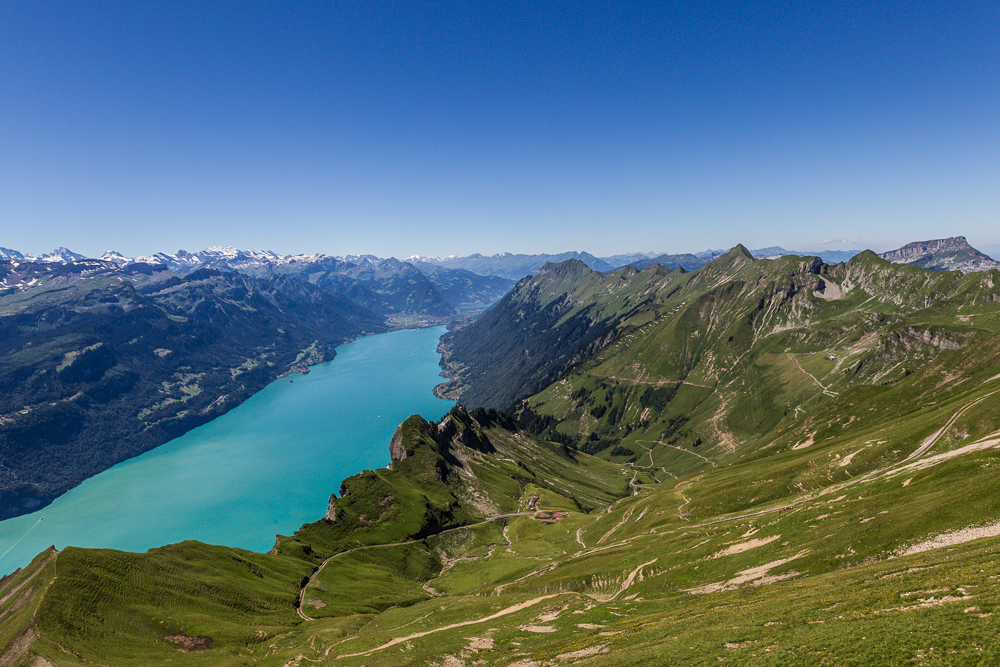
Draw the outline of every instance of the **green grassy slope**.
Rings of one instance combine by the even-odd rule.
[[[833,426],[805,447],[796,428],[772,437],[765,454],[748,452],[697,474],[651,486],[610,506],[608,512],[573,516],[549,526],[529,517],[514,518],[502,535],[471,535],[443,559],[454,564],[427,584],[443,596],[379,615],[378,620],[332,636],[319,621],[309,632],[330,641],[303,655],[326,664],[368,665],[471,664],[527,665],[586,664],[801,664],[986,664],[1000,647],[992,618],[1000,601],[995,555],[1000,542],[1000,511],[995,501],[1000,443],[1000,348],[995,338],[956,353],[893,387],[879,388],[882,410],[872,413],[865,390],[854,390],[817,409],[811,420]],[[905,460],[944,427],[948,427],[922,456]],[[290,635],[285,656],[302,641]]]
[[[1000,330],[1000,274],[931,273],[912,267],[894,266],[865,252],[845,264],[828,266],[811,257],[753,261],[735,251],[693,274],[660,305],[653,299],[614,326],[614,340],[521,406],[521,418],[547,436],[618,461],[643,462],[678,475],[716,461],[853,387],[886,384],[902,379],[948,350],[956,349]]]
[[[653,267],[640,274],[631,266],[606,274],[593,271],[577,259],[544,266],[535,277],[522,280],[514,290],[473,324],[443,337],[443,364],[451,380],[446,393],[449,397],[460,398],[466,405],[505,408],[516,399],[549,383],[570,363],[585,357],[614,339],[614,326],[626,315],[645,306],[652,296],[672,292],[684,278],[684,271],[669,272],[661,267]]]

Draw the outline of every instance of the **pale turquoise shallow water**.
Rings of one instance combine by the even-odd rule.
[[[438,421],[454,404],[434,397],[430,390],[441,381],[436,349],[443,327],[371,335],[339,347],[334,361],[311,368],[311,373],[276,381],[229,413],[139,457],[124,462],[88,480],[38,512],[0,522],[0,575],[25,565],[48,545],[112,548],[136,552],[187,539],[263,551],[272,547],[276,534],[291,534],[302,524],[323,518],[330,494],[338,491],[341,480],[362,470],[383,467],[389,463],[389,441],[397,425],[413,413]]]

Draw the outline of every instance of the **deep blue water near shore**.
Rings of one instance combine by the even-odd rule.
[[[276,534],[291,534],[302,524],[323,518],[329,497],[346,477],[367,469],[387,466],[389,441],[397,425],[413,413],[438,421],[454,403],[435,398],[430,390],[441,381],[436,349],[443,326],[365,337],[339,347],[334,361],[313,367],[310,373],[276,381],[227,414],[164,445],[95,476],[36,513],[0,522],[0,575],[23,566],[49,545],[112,548],[136,552],[188,539],[266,552],[273,545]]]

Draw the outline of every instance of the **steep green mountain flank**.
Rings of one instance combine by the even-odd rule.
[[[325,522],[306,526],[289,541],[279,540],[278,551],[297,552],[299,541],[333,550],[341,539],[352,545],[380,544],[417,538],[518,510],[527,488],[548,490],[553,496],[562,494],[563,502],[577,511],[590,511],[628,493],[627,480],[622,479],[617,467],[605,461],[533,437],[507,416],[481,409],[469,413],[458,406],[438,423],[430,423],[415,415],[401,425],[390,443],[391,466],[385,470],[367,471],[344,481],[338,498],[332,495]]]
[[[780,424],[854,386],[891,383],[911,374],[945,350],[956,349],[1000,330],[1000,273],[928,272],[914,267],[894,266],[866,251],[844,264],[826,265],[817,258],[784,257],[778,260],[755,260],[740,246],[694,273],[668,273],[660,267],[598,275],[579,265],[564,265],[522,283],[484,318],[446,338],[446,368],[454,380],[450,388],[466,405],[499,405],[530,396],[516,407],[522,420],[543,436],[623,462],[647,457],[692,470],[724,457],[763,436]],[[540,383],[560,379],[532,396]]]
[[[161,444],[228,411],[285,372],[333,358],[334,346],[360,335],[384,330],[383,318],[343,298],[292,278],[256,279],[241,274],[202,269],[181,278],[160,267],[138,264],[122,269],[108,262],[86,260],[63,265],[0,262],[0,481],[0,519],[32,511],[101,470]]]
[[[571,364],[609,343],[614,338],[614,325],[644,303],[649,293],[674,290],[684,271],[669,272],[661,267],[654,267],[641,274],[629,267],[605,274],[593,271],[576,259],[561,263],[545,265],[535,277],[521,281],[511,293],[473,324],[443,337],[444,365],[451,380],[446,393],[472,406],[505,407],[530,391],[541,389]]]
[[[889,262],[910,264],[932,271],[948,271],[957,270],[966,273],[986,271],[1000,268],[1000,263],[969,245],[965,237],[959,236],[950,238],[910,243],[896,250],[878,255]]]
[[[618,466],[531,438],[501,413],[456,409],[438,424],[411,417],[391,441],[392,467],[346,479],[325,520],[308,525],[264,555],[188,542],[138,554],[69,548],[41,554],[30,566],[0,580],[0,662],[11,665],[141,665],[180,662],[197,665],[501,665],[527,667],[639,665],[988,664],[1000,648],[993,621],[1000,608],[996,553],[1000,540],[996,501],[1000,439],[1000,338],[993,336],[940,354],[911,374],[890,384],[856,385],[807,408],[734,455],[692,473],[643,459]]]

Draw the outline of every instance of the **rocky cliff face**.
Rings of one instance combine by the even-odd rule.
[[[910,243],[896,250],[880,254],[880,257],[894,263],[908,263],[931,271],[945,271],[958,270],[966,273],[986,271],[1000,267],[1000,263],[977,250],[969,244],[963,235],[949,238]]]
[[[390,458],[391,462],[401,461],[407,457],[406,449],[403,440],[401,426],[396,429],[390,441]]]

